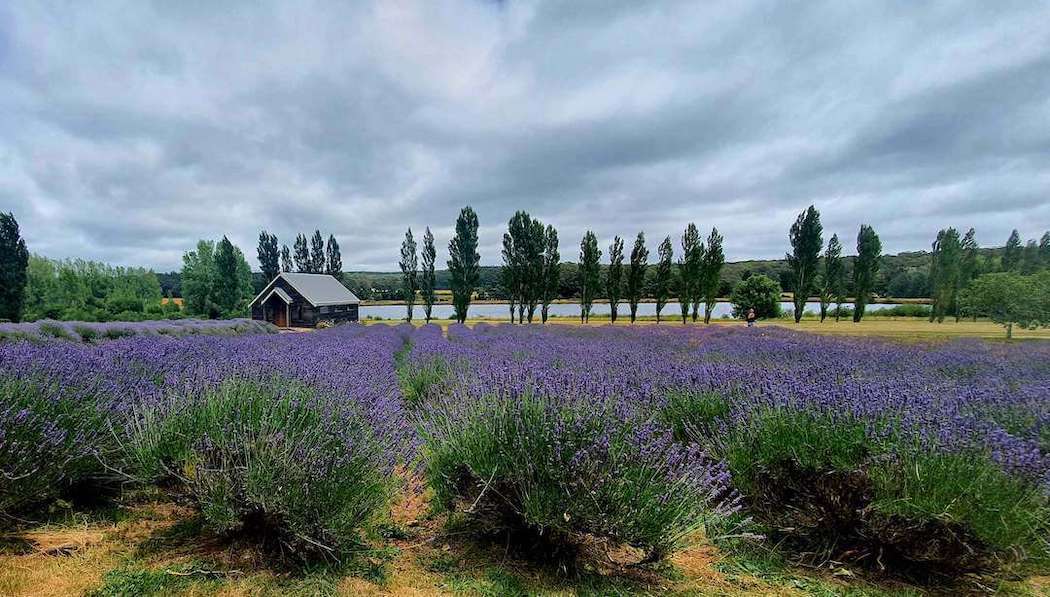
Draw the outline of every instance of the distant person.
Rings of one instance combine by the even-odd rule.
[[[753,327],[757,318],[756,312],[753,308],[749,308],[749,309],[746,315],[747,327]]]

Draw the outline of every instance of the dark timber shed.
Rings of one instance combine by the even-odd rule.
[[[358,320],[359,299],[333,276],[325,274],[291,273],[283,272],[273,279],[251,303],[252,319],[270,321],[279,327],[314,327],[321,321],[339,323]]]

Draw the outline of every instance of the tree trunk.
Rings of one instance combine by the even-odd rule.
[[[1006,335],[1007,339],[1012,339],[1012,326],[1013,326],[1012,322],[1007,324],[1007,333]]]

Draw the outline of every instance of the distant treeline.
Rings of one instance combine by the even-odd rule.
[[[927,251],[914,251],[882,256],[881,269],[875,285],[875,293],[881,296],[897,298],[930,298],[930,267],[931,253]],[[342,281],[362,300],[398,300],[402,299],[401,272],[371,272],[343,271]],[[782,288],[789,288],[791,270],[785,259],[727,262],[722,272],[720,295],[727,298],[733,287],[747,275],[761,274],[780,282]],[[478,296],[483,299],[506,299],[500,280],[501,266],[480,266]],[[577,266],[576,262],[563,262],[560,276],[559,299],[578,298]],[[180,272],[156,273],[164,295],[182,296]],[[1005,247],[979,249],[983,271],[997,271]],[[449,270],[439,268],[435,271],[436,289],[447,290],[451,288]],[[260,290],[268,281],[261,272],[253,272],[253,285]],[[655,271],[647,273],[646,298],[652,299],[651,286]],[[846,256],[846,262],[851,268],[854,256]]]

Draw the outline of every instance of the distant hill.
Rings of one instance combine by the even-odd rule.
[[[878,281],[875,289],[877,294],[897,298],[924,298],[929,296],[928,278],[930,255],[924,250],[882,256]],[[344,283],[363,300],[395,300],[400,298],[401,272],[379,272],[351,271],[343,273]],[[780,259],[728,262],[723,269],[721,295],[727,297],[733,286],[747,274],[762,274],[780,282],[786,288],[789,269],[786,260]],[[499,285],[500,266],[482,266],[480,270],[479,297],[496,299],[504,297]],[[564,262],[562,270],[561,298],[572,298],[576,292],[576,263]],[[163,293],[181,297],[181,278],[178,272],[158,274]],[[996,268],[1003,248],[987,248],[980,251],[981,270],[989,271]],[[449,290],[449,271],[443,269],[436,271],[437,289]],[[267,282],[260,273],[255,273],[255,284],[258,290]],[[848,267],[852,267],[852,257],[847,257]],[[655,270],[650,262],[649,275]]]

